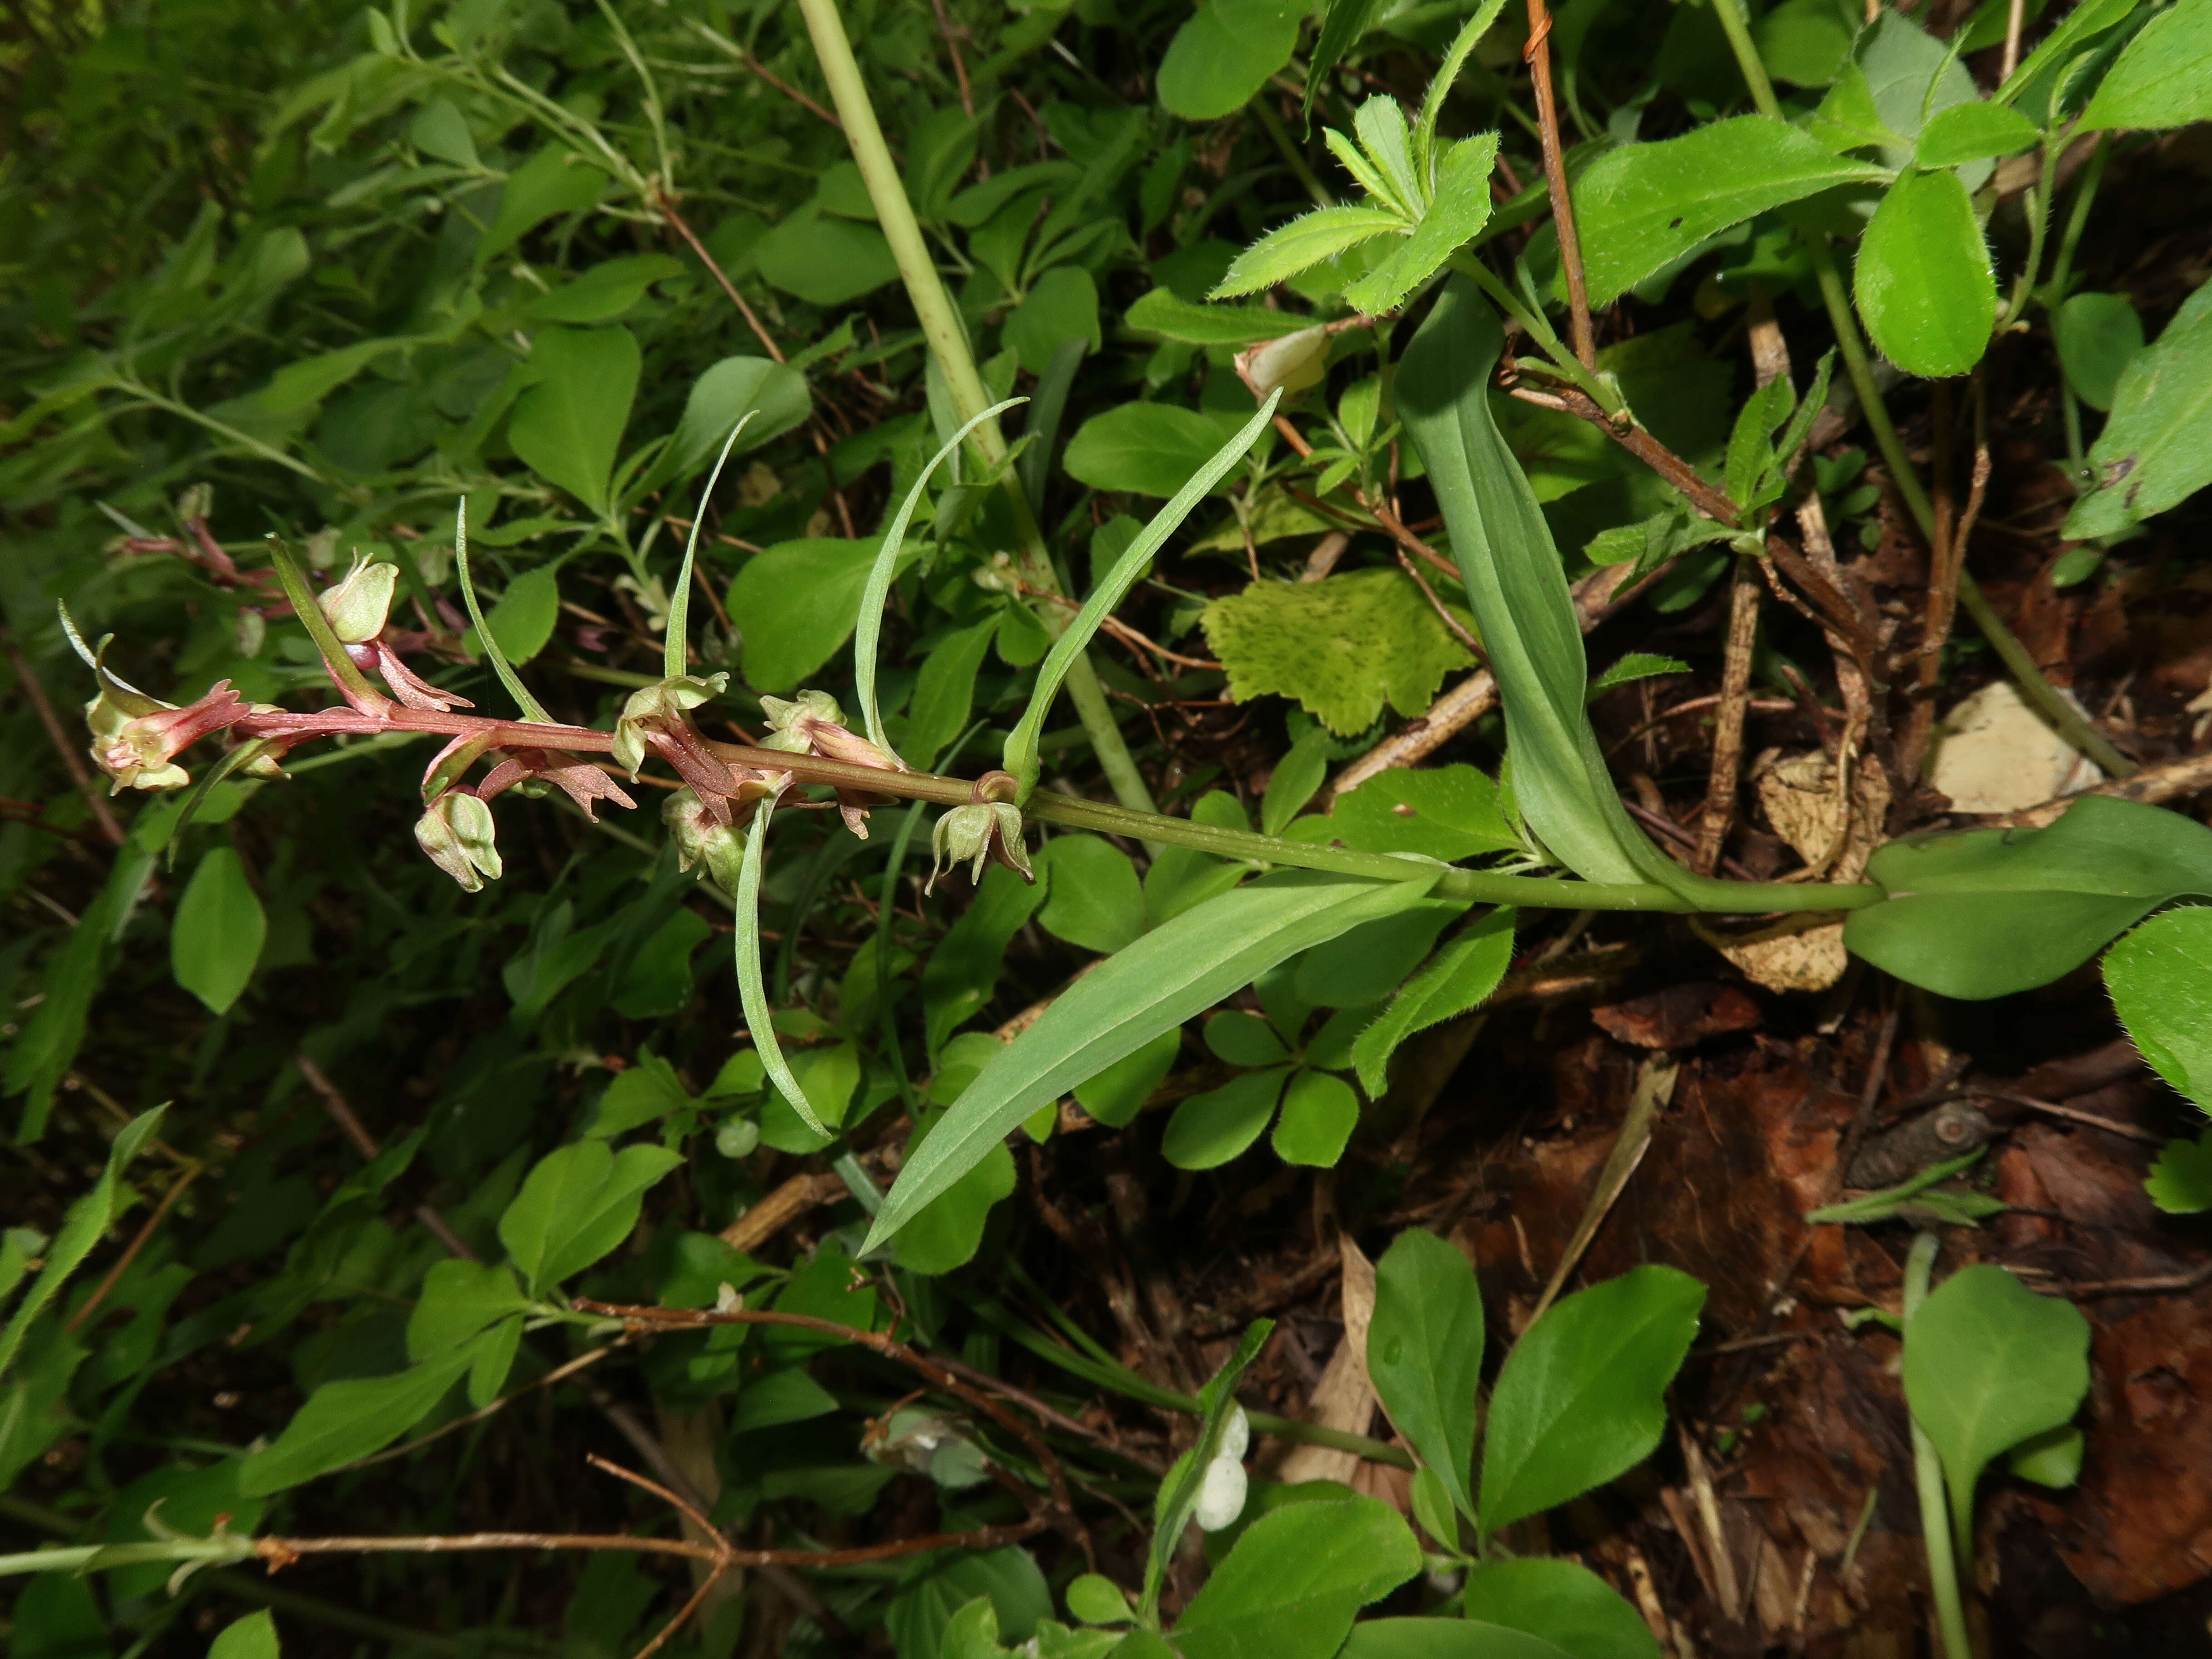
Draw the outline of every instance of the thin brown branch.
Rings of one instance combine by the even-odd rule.
[[[1722,689],[1714,731],[1705,806],[1691,863],[1698,874],[1711,876],[1736,814],[1753,655],[1758,630],[1760,583],[1755,569],[1756,556],[1739,555],[1735,562],[1731,588]]]
[[[771,359],[780,363],[785,362],[785,356],[769,334],[763,323],[676,208],[673,202],[665,195],[657,196],[653,204],[672,228],[675,229],[711,274],[743,317]]]
[[[919,1373],[935,1386],[969,1402],[1024,1443],[1044,1474],[1051,1492],[1051,1508],[1076,1537],[1087,1559],[1093,1553],[1088,1531],[1076,1513],[1059,1461],[1036,1430],[986,1392],[969,1383],[938,1361],[885,1333],[866,1330],[809,1316],[772,1310],[689,1310],[606,1303],[580,1298],[576,1306],[586,1311],[618,1319],[639,1329],[697,1328],[726,1324],[778,1325],[814,1331],[865,1346]]]
[[[121,847],[125,833],[96,784],[27,659],[11,635],[0,635],[0,648],[4,648],[18,685],[35,711],[55,750],[110,845]]]
[[[1446,607],[1404,549],[1396,550],[1398,561],[1405,572],[1416,584],[1437,616],[1449,631],[1459,640],[1478,662],[1485,659],[1480,641]]]
[[[1701,477],[1693,467],[1642,426],[1632,422],[1625,426],[1615,423],[1597,404],[1571,386],[1551,394],[1514,386],[1510,394],[1523,401],[1570,413],[1598,427],[1675,487],[1703,516],[1733,527],[1741,518],[1741,509],[1722,489]]]
[[[378,1143],[363,1125],[343,1094],[303,1048],[295,1053],[295,1064],[343,1134],[365,1160],[374,1160],[379,1154]],[[461,1239],[439,1210],[426,1202],[416,1207],[416,1218],[452,1256],[471,1262],[480,1262],[481,1258]]]
[[[1595,344],[1586,284],[1561,145],[1548,43],[1553,21],[1544,0],[1526,0],[1531,32],[1523,54],[1531,71],[1543,161],[1570,305],[1574,353],[1585,368],[1595,368]]]
[[[1364,492],[1354,491],[1354,499],[1403,549],[1456,580],[1460,575],[1455,565],[1438,553],[1410,529],[1387,505],[1369,497]],[[1277,430],[1302,458],[1310,458],[1312,447],[1286,416],[1278,414],[1273,422]],[[1325,511],[1329,510],[1325,504],[1292,490],[1292,495]]]
[[[1936,450],[1931,478],[1936,523],[1929,558],[1929,572],[1911,707],[1899,743],[1898,773],[1900,779],[1917,778],[1933,734],[1936,698],[1941,674],[1941,653],[1954,629],[1968,540],[1982,507],[1991,469],[1982,381],[1978,373],[1975,383],[1975,455],[1966,505],[1954,520],[1951,482],[1948,388],[1938,381],[1933,403]]]
[[[949,15],[944,0],[931,0],[941,35],[945,41],[957,79],[963,111],[972,120],[976,113],[970,82],[959,47],[955,27]],[[2020,0],[2014,0],[2016,9]]]
[[[173,1181],[151,1214],[86,1300],[66,1322],[65,1330],[72,1334],[82,1328],[123,1275],[191,1183],[203,1171],[204,1165],[195,1163],[185,1165]]]

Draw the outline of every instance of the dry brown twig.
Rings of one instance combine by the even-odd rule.
[[[1040,1434],[986,1391],[969,1382],[938,1361],[887,1334],[861,1329],[805,1316],[763,1310],[684,1310],[605,1303],[580,1298],[576,1304],[580,1310],[621,1321],[634,1330],[693,1329],[729,1324],[772,1325],[816,1331],[869,1348],[928,1379],[932,1384],[967,1401],[1022,1443],[1045,1476],[1051,1492],[1046,1511],[1033,1516],[1025,1535],[1056,1522],[1072,1533],[1088,1561],[1095,1557],[1088,1530],[1076,1512],[1059,1462]]]

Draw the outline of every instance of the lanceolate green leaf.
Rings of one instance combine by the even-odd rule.
[[[1839,185],[1881,179],[1881,167],[1832,154],[1795,127],[1765,115],[1746,115],[1702,125],[1676,138],[1620,147],[1595,161],[1572,188],[1590,304],[1601,307],[1716,234],[1770,209]]]
[[[1494,1389],[1486,1433],[1480,1493],[1480,1521],[1486,1536],[1616,1477],[1650,1454],[1664,1430],[1663,1395],[1696,1334],[1705,1287],[1672,1267],[1646,1266],[1562,1299],[1531,1327],[1508,1357]]]
[[[72,1203],[45,1256],[42,1268],[0,1334],[0,1377],[5,1377],[33,1320],[55,1297],[106,1231],[115,1216],[117,1191],[123,1172],[159,1126],[166,1109],[164,1105],[133,1118],[112,1142],[106,1164],[91,1191]]]
[[[1473,1267],[1456,1248],[1418,1227],[1401,1233],[1376,1265],[1376,1297],[1365,1358],[1370,1378],[1392,1421],[1430,1469],[1441,1479],[1455,1505],[1471,1518],[1475,1512],[1472,1488],[1476,1395],[1485,1344],[1483,1308]]]
[[[1844,939],[1850,950],[1898,977],[1940,994],[1969,1000],[1992,998],[2045,984],[2070,970],[2155,908],[2179,897],[2212,894],[2212,830],[2174,811],[2108,797],[2088,796],[2045,830],[1977,830],[1905,838],[1887,843],[1869,861],[1868,878],[1887,890],[1886,900],[1856,911],[1846,921]]]
[[[878,1246],[1031,1113],[1175,1026],[1211,1007],[1281,961],[1364,922],[1419,903],[1435,878],[1409,862],[1407,881],[1387,884],[1285,873],[1220,896],[1164,923],[1075,982],[1031,1026],[988,1064],[901,1175],[869,1231],[866,1249]]]
[[[247,879],[237,852],[227,846],[218,846],[205,854],[179,900],[171,931],[172,969],[178,983],[219,1015],[234,1005],[250,981],[266,936],[266,922],[260,900]]]
[[[1553,854],[1584,879],[1608,882],[1659,882],[1680,892],[1690,878],[1638,831],[1614,793],[1585,709],[1586,658],[1561,561],[1527,479],[1496,426],[1489,404],[1488,376],[1504,344],[1498,319],[1468,279],[1458,276],[1446,288],[1407,352],[1395,382],[1401,412],[1427,470],[1503,702],[1517,799],[1527,821]]]
[[[883,727],[876,688],[878,658],[884,612],[896,572],[906,531],[930,479],[939,466],[960,447],[973,430],[1026,399],[1006,399],[979,413],[959,428],[922,469],[882,537],[881,544],[864,587],[858,614],[854,647],[856,694],[869,741],[889,754],[893,750]]]
[[[2152,19],[2124,49],[2102,82],[2083,117],[2082,128],[2165,129],[2212,118],[2212,4],[2204,0],[2183,0]]]
[[[1004,746],[1005,768],[1020,781],[1024,796],[1034,785],[1039,770],[1037,747],[1044,720],[1063,679],[1100,625],[1149,568],[1155,555],[1197,505],[1241,459],[1272,419],[1281,393],[1272,393],[1259,411],[1186,483],[1122,553],[1051,648],[1039,669],[1028,706]]]
[[[1225,276],[1207,297],[1214,299],[1231,298],[1264,289],[1362,243],[1405,228],[1401,216],[1379,208],[1342,205],[1319,208],[1274,229],[1236,257]]]
[[[2110,398],[2112,414],[2087,457],[2098,486],[2078,501],[2060,530],[2069,538],[2112,538],[2130,524],[2171,508],[2212,480],[2212,285],[2192,294],[2153,343],[2132,356],[2120,372]]]

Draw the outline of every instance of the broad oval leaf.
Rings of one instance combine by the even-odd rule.
[[[811,410],[811,393],[804,375],[787,365],[759,357],[739,355],[722,358],[702,373],[693,385],[674,438],[630,494],[638,494],[693,475],[716,455],[740,418],[749,411],[757,411],[732,447],[732,454],[756,449],[804,422]]]
[[[2111,128],[2165,129],[2212,118],[2212,6],[2201,0],[2184,0],[2153,18],[2124,49],[2099,87],[2082,118],[2081,131]]]
[[[1349,1084],[1327,1072],[1309,1068],[1297,1071],[1286,1089],[1270,1146],[1286,1164],[1318,1168],[1333,1168],[1339,1163],[1359,1119],[1359,1100]]]
[[[2130,363],[2143,351],[2145,341],[2141,316],[2124,294],[2091,291],[2071,295],[2052,318],[2053,337],[2067,382],[2080,400],[2098,410],[2111,410],[2122,377]]]
[[[770,284],[811,303],[824,307],[842,305],[895,281],[898,275],[896,260],[883,232],[874,225],[821,213],[803,213],[789,216],[758,240],[753,248],[757,268]]]
[[[262,904],[246,877],[238,854],[230,847],[217,847],[205,854],[179,902],[171,932],[171,966],[177,983],[195,995],[216,1014],[223,1014],[234,1004],[250,980],[265,940],[266,923]]]
[[[1885,176],[1880,167],[1832,154],[1795,127],[1765,115],[1746,115],[1709,124],[1673,139],[1622,146],[1597,159],[1572,186],[1572,200],[1591,305],[1601,307],[1719,232],[1772,208],[1839,185],[1876,180]]]
[[[1055,937],[1101,954],[1109,954],[1133,942],[1145,930],[1144,899],[1139,876],[1128,856],[1103,838],[1092,835],[1065,834],[1054,836],[1040,848],[1034,863],[1040,877],[1048,882],[1048,896],[1037,916],[1038,923]]]
[[[1854,283],[1856,304],[1875,345],[1893,362],[1911,374],[1937,379],[1969,372],[1987,350],[1996,313],[1996,286],[1987,246],[1965,185],[1948,170],[1907,173],[1886,194],[1866,231],[1857,257]]]
[[[1867,874],[1888,896],[1848,916],[1844,937],[1850,950],[1911,984],[1961,1000],[1983,1000],[2034,988],[2064,975],[2158,906],[2185,896],[2212,894],[2212,829],[2167,810],[2105,796],[2087,796],[2045,830],[1975,830],[1904,838],[1884,845],[1868,863]]]
[[[534,1293],[583,1271],[618,1246],[635,1225],[645,1191],[683,1161],[679,1155],[656,1146],[633,1145],[615,1154],[601,1139],[586,1139],[558,1148],[536,1164],[498,1223],[498,1236]]]
[[[868,1233],[870,1250],[892,1236],[921,1207],[947,1188],[1037,1108],[1214,1005],[1291,955],[1368,921],[1419,902],[1435,876],[1418,872],[1403,883],[1380,884],[1293,872],[1274,877],[1219,896],[1162,925],[1075,982],[1025,1031],[996,1056],[961,1097],[919,1153],[907,1163]]]
[[[1287,0],[1206,0],[1177,31],[1159,64],[1157,84],[1160,102],[1172,113],[1191,120],[1212,120],[1238,111],[1287,62],[1295,46],[1304,8]]]
[[[508,423],[508,438],[516,453],[538,475],[603,515],[608,509],[610,477],[642,370],[637,342],[626,328],[585,330],[548,328],[537,336],[529,365],[533,382],[520,394]]]
[[[1978,1263],[1955,1273],[1931,1292],[1905,1328],[1902,1365],[1904,1389],[1914,1420],[1933,1442],[1942,1462],[1955,1528],[1962,1539],[1970,1535],[1974,1488],[1982,1470],[1992,1459],[2028,1438],[2069,1421],[2088,1389],[2089,1324],[2078,1309],[2061,1297],[2037,1295],[2003,1267]]]
[[[1473,1267],[1457,1249],[1425,1230],[1402,1231],[1376,1265],[1375,1303],[1367,1337],[1365,1359],[1369,1377],[1390,1419],[1430,1470],[1442,1480],[1453,1504],[1472,1518],[1474,1513],[1472,1484],[1476,1405],[1485,1340],[1484,1312]]]
[[[2212,908],[2190,906],[2153,918],[2113,945],[2103,962],[2104,978],[2116,1009],[2142,1057],[2173,1087],[2208,1111],[2212,1111]]]
[[[862,597],[880,545],[878,537],[854,538],[811,538],[772,544],[752,556],[731,583],[726,601],[732,619],[744,635],[743,671],[746,683],[758,691],[787,695],[839,652],[855,630]]]
[[[1649,1455],[1662,1437],[1665,1418],[1663,1395],[1695,1336],[1706,1290],[1698,1281],[1672,1267],[1645,1266],[1561,1299],[1528,1329],[1507,1357],[1493,1392],[1484,1443],[1479,1516],[1485,1534],[1566,1501],[1626,1472]]]
[[[525,663],[535,657],[550,641],[558,618],[560,599],[557,574],[551,564],[525,571],[509,581],[485,617],[485,627],[510,664]],[[482,643],[474,628],[463,639],[465,647],[481,653]]]
[[[1070,476],[1092,489],[1172,497],[1212,459],[1223,442],[1220,428],[1198,411],[1172,404],[1133,402],[1109,410],[1086,421],[1068,442],[1062,464]]]
[[[1486,1561],[1468,1571],[1462,1595],[1466,1617],[1541,1638],[1577,1659],[1661,1659],[1661,1650],[1639,1613],[1593,1571],[1569,1560],[1529,1557]]]
[[[1421,1571],[1421,1551],[1410,1528],[1395,1510],[1376,1499],[1355,1496],[1343,1500],[1296,1503],[1273,1510],[1253,1522],[1183,1612],[1174,1630],[1175,1648],[1188,1659],[1329,1659],[1341,1645],[1358,1612]]]
[[[1285,1065],[1240,1073],[1221,1086],[1189,1097],[1178,1105],[1162,1138],[1161,1154],[1173,1166],[1191,1171],[1214,1169],[1232,1160],[1247,1150],[1268,1127],[1291,1068]]]
[[[1365,1621],[1354,1626],[1340,1653],[1340,1659],[1582,1659],[1553,1643],[1523,1632],[1471,1619],[1397,1617]]]
[[[2033,123],[2008,106],[1984,102],[1958,103],[1934,115],[1921,131],[1915,143],[1914,164],[1923,168],[1943,167],[2018,153],[2033,146],[2041,136]]]
[[[279,1659],[280,1649],[273,1617],[266,1609],[247,1614],[230,1623],[216,1634],[208,1651],[208,1659]]]
[[[1413,578],[1387,567],[1334,574],[1312,582],[1259,581],[1212,600],[1200,615],[1206,640],[1228,672],[1230,696],[1241,703],[1267,694],[1292,697],[1332,732],[1348,737],[1368,729],[1389,705],[1410,717],[1427,708],[1449,672],[1473,660],[1466,647],[1444,625]]]

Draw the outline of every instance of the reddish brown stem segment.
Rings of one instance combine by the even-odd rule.
[[[1530,68],[1536,106],[1542,155],[1570,303],[1572,343],[1577,357],[1586,369],[1595,368],[1595,343],[1586,285],[1561,145],[1547,40],[1553,21],[1544,0],[1527,0],[1531,33],[1523,54]]]

